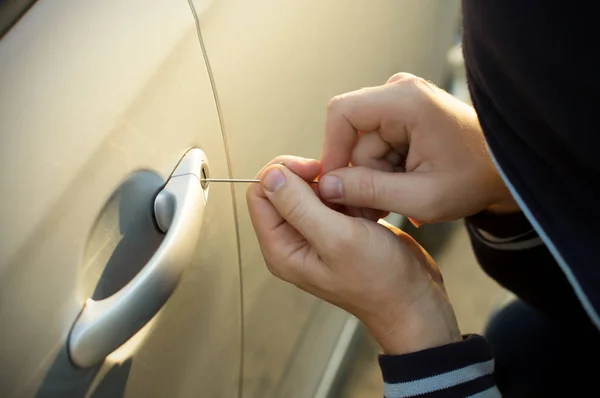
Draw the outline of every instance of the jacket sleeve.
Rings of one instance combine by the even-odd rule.
[[[482,212],[466,219],[466,223],[475,255],[482,269],[499,284],[511,291],[522,300],[553,321],[585,330],[595,330],[574,292],[566,277],[536,231],[531,225],[523,213],[500,215]]]
[[[423,397],[432,398],[474,397],[481,398],[493,398],[501,396],[495,384],[493,372],[494,368],[494,362],[491,351],[484,338],[478,335],[465,335],[463,341],[404,355],[380,355],[379,362],[383,377],[385,398]]]
[[[494,257],[500,253],[512,253],[510,259],[521,263],[521,258],[527,250],[543,246],[542,240],[526,218],[522,212],[503,215],[482,212],[466,219],[469,232],[474,250],[480,262],[485,264],[493,262]],[[508,259],[506,257],[503,262]]]

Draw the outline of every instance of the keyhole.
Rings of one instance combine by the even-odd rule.
[[[205,180],[208,178],[209,178],[209,171],[208,166],[206,163],[202,163],[201,168],[201,185],[204,190],[205,190],[208,188],[209,182]]]

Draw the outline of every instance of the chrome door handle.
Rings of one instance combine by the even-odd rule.
[[[207,162],[204,153],[195,147],[186,153],[155,200],[154,211],[157,223],[166,236],[158,249],[139,273],[123,288],[108,298],[98,301],[88,298],[80,315],[71,329],[68,344],[68,352],[73,363],[80,367],[89,367],[103,361],[105,357],[125,342],[147,323],[160,309],[174,291],[185,268],[191,260],[199,235],[209,188],[201,185],[202,169],[206,167]]]

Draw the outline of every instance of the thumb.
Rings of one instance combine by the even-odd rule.
[[[340,238],[340,231],[349,231],[349,220],[346,216],[331,209],[322,202],[308,183],[283,165],[275,164],[266,168],[261,176],[261,184],[267,198],[284,220],[297,230],[317,251],[324,250],[331,245],[331,240]]]
[[[348,206],[363,207],[392,212],[411,217],[420,218],[429,214],[432,209],[427,209],[435,189],[430,173],[424,172],[387,172],[359,166],[337,169],[320,177],[319,192],[323,199],[333,203],[343,204]]]

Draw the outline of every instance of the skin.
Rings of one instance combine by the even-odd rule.
[[[288,156],[278,157],[265,166],[258,174],[262,184],[252,184],[247,190],[247,201],[252,222],[267,266],[274,275],[353,314],[362,321],[386,354],[405,354],[462,340],[461,334],[439,270],[432,258],[410,236],[378,219],[390,211],[406,215],[416,223],[455,220],[481,211],[506,212],[519,211],[493,165],[474,110],[445,92],[417,77],[399,73],[382,86],[363,89],[333,98],[328,108],[322,157],[321,161]],[[306,183],[319,176],[319,185]]]
[[[425,222],[451,221],[480,212],[485,209],[497,212],[513,212],[519,210],[493,164],[474,109],[446,92],[420,78],[409,74],[402,73],[392,76],[385,85],[362,89],[333,98],[328,107],[322,157],[322,177],[319,186],[322,197],[333,203],[360,208],[372,208],[395,212]]]

